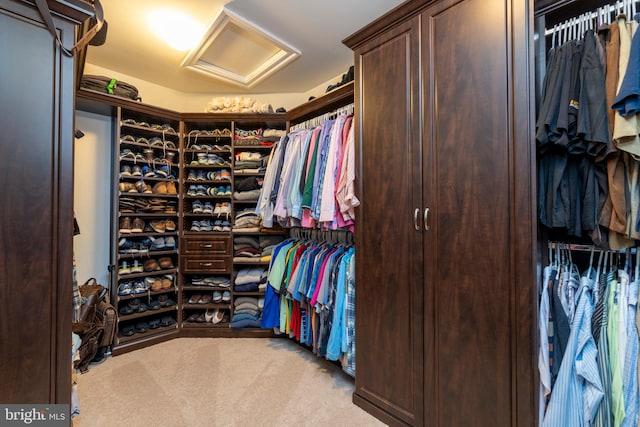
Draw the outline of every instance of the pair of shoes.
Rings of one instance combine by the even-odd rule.
[[[205,314],[203,313],[193,313],[185,319],[185,322],[194,323],[204,323],[205,321]]]
[[[205,313],[205,322],[209,323],[217,324],[221,322],[223,320],[224,316],[225,310],[215,309],[208,309]]]

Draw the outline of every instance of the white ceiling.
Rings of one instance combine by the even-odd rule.
[[[90,46],[87,56],[87,63],[102,67],[186,93],[279,93],[304,92],[346,71],[353,62],[353,53],[340,41],[400,4],[402,0],[186,0],[179,1],[165,0],[101,0],[108,25],[107,42],[102,46]],[[147,14],[160,8],[170,9],[190,15],[203,30],[217,17],[223,7],[251,22],[263,30],[293,46],[301,52],[301,56],[270,77],[248,89],[208,77],[197,72],[182,68],[180,64],[189,52],[175,50],[154,35],[147,25]],[[238,68],[244,65],[243,52],[235,52],[238,56]]]

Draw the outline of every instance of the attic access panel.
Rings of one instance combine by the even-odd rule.
[[[221,80],[247,88],[251,87],[273,74],[295,59],[300,55],[300,51],[284,41],[276,37],[249,21],[223,8],[220,13],[208,28],[200,42],[188,53],[181,65],[185,68],[199,72],[213,78]]]

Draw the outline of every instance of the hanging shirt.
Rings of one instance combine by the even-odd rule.
[[[578,303],[568,344],[544,419],[543,426],[554,427],[586,426],[592,423],[603,395],[602,386],[597,364],[597,350],[591,334],[590,321],[593,312],[592,289],[593,283],[589,281],[583,281],[578,291],[577,299]]]

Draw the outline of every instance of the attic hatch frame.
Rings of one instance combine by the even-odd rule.
[[[189,69],[214,78],[246,88],[250,88],[272,75],[300,56],[301,52],[290,44],[275,36],[248,20],[223,7],[220,13],[209,26],[198,44],[191,49],[180,65],[184,68]],[[258,63],[248,73],[244,74],[232,71],[222,66],[203,59],[204,55],[216,53],[208,50],[215,46],[215,41],[233,26],[237,26],[248,34],[247,40],[257,37],[260,42],[274,47],[275,53],[264,61]]]

